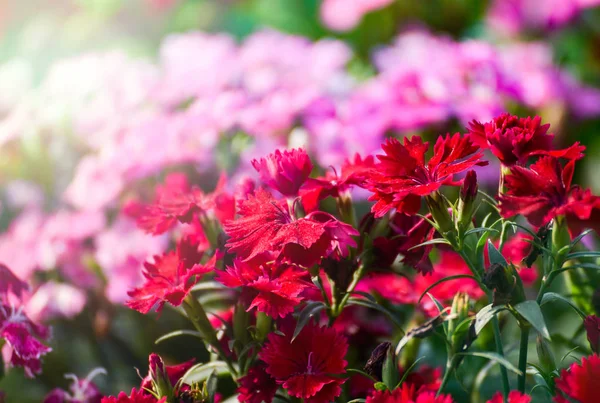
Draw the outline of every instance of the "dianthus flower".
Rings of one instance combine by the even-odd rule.
[[[555,383],[557,391],[555,398],[555,402],[560,403],[568,403],[572,402],[585,403],[596,403],[598,400],[598,393],[597,382],[600,377],[600,357],[595,354],[588,357],[582,358],[581,363],[573,363],[568,370],[564,369],[560,372],[560,377],[556,378]]]
[[[43,403],[101,403],[102,395],[96,385],[92,381],[93,377],[100,373],[107,374],[103,368],[97,368],[91,372],[86,378],[80,379],[76,376],[72,374],[65,375],[65,378],[73,380],[68,391],[58,388],[51,391],[44,399]]]
[[[50,330],[44,326],[36,324],[29,319],[22,311],[22,307],[17,308],[0,302],[0,339],[4,339],[10,348],[11,354],[9,364],[14,367],[23,367],[27,376],[32,377],[36,374],[41,373],[41,357],[51,351],[51,348],[43,344],[39,339],[46,340],[50,337]]]
[[[401,387],[391,391],[378,391],[374,392],[366,398],[366,403],[453,403],[453,398],[449,395],[441,395],[436,397],[435,391],[425,391],[419,392],[413,384],[403,383]]]
[[[548,223],[553,219],[560,216],[566,217],[567,224],[572,234],[579,234],[584,227],[600,230],[600,198],[591,194],[590,190],[583,190],[577,186],[571,185],[575,161],[571,160],[563,168],[558,159],[548,156],[544,156],[528,168],[517,166],[512,166],[510,175],[505,176],[506,192],[498,196],[500,212],[503,217],[511,217],[518,214],[524,215],[533,226],[539,227]]]
[[[124,392],[120,392],[117,397],[111,396],[102,398],[101,403],[165,403],[167,398],[164,397],[158,400],[153,396],[149,394],[144,393],[143,390],[137,390],[133,388],[129,396]]]
[[[6,297],[6,295],[10,292],[18,297],[20,297],[24,291],[28,290],[28,285],[24,282],[15,276],[13,272],[4,264],[0,263],[0,297],[2,296]]]
[[[337,376],[345,373],[347,362],[344,358],[348,348],[347,340],[332,328],[320,327],[312,323],[307,324],[302,330],[296,339],[292,341],[292,335],[294,327],[290,321],[289,326],[284,325],[282,330],[284,335],[273,333],[269,334],[268,341],[263,349],[259,354],[259,358],[266,363],[266,372],[275,379],[277,383],[283,386],[291,396],[303,399],[308,403],[327,403],[332,401],[341,394],[341,386],[346,380]]]
[[[531,397],[518,391],[514,390],[509,393],[507,403],[530,403]],[[497,392],[491,399],[486,402],[489,403],[504,403],[504,398],[501,392]]]
[[[477,143],[482,149],[489,148],[504,166],[524,165],[530,157],[542,155],[552,156],[557,158],[576,159],[582,158],[585,148],[577,142],[567,149],[557,150],[553,149],[554,134],[548,134],[549,124],[541,125],[541,117],[533,117],[521,118],[506,113],[500,115],[489,122],[483,123],[474,120],[470,124],[469,132],[473,141]]]
[[[310,174],[313,167],[309,157],[304,149],[283,150],[283,152],[278,150],[264,158],[252,160],[252,165],[259,174],[261,181],[271,188],[278,191],[286,197],[293,197],[297,196],[299,190]]]
[[[352,226],[341,222],[329,214],[318,211],[312,213],[303,218],[295,219],[286,206],[274,199],[271,194],[262,189],[257,189],[254,195],[241,202],[239,206],[240,218],[224,223],[225,232],[231,237],[226,245],[231,253],[235,253],[245,261],[270,253],[282,260],[288,260],[299,265],[310,266],[319,262],[322,257],[326,257],[333,253],[346,256],[348,247],[357,246],[352,237],[359,234]]]
[[[248,306],[248,312],[254,308],[274,318],[284,317],[293,311],[295,306],[302,301],[300,293],[311,284],[302,279],[308,275],[306,271],[291,265],[274,263],[264,264],[235,260],[232,267],[228,267],[226,271],[219,272],[217,280],[229,287],[242,287],[242,298]]]
[[[279,386],[273,378],[266,373],[266,365],[260,361],[252,367],[245,376],[238,380],[240,386],[237,391],[239,393],[238,400],[243,403],[271,403]]]
[[[178,221],[182,223],[190,223],[196,214],[212,212],[217,219],[224,221],[233,218],[235,211],[235,200],[231,195],[224,191],[226,181],[225,176],[221,177],[214,191],[207,194],[197,187],[190,187],[184,174],[175,173],[168,176],[163,186],[157,188],[155,202],[150,205],[143,205],[128,209],[128,213],[136,218],[139,226],[148,233],[159,234],[166,232]]]
[[[434,146],[434,153],[431,159],[426,163],[425,154],[429,148],[429,143],[425,142],[418,136],[414,136],[410,139],[404,138],[403,144],[396,139],[390,138],[381,146],[386,154],[378,156],[380,162],[375,170],[371,170],[367,183],[367,188],[374,193],[369,200],[377,202],[371,208],[376,217],[381,217],[389,211],[394,208],[399,212],[407,214],[416,214],[420,208],[420,201],[422,196],[427,196],[438,190],[443,185],[456,185],[461,183],[454,180],[455,175],[465,171],[476,165],[486,165],[487,163],[481,160],[483,154],[468,136],[462,136],[458,134],[452,135],[440,136]]]
[[[354,186],[365,188],[368,173],[375,165],[374,156],[369,156],[363,159],[359,154],[356,154],[352,160],[346,160],[342,166],[339,176],[336,170],[328,171],[324,177],[316,178],[308,178],[300,191],[304,208],[308,211],[312,211],[316,209],[319,201],[329,196],[338,198]]]
[[[154,256],[152,262],[146,262],[142,273],[146,280],[143,285],[128,292],[128,294],[132,299],[126,303],[129,307],[143,313],[147,313],[155,307],[159,313],[166,302],[178,307],[192,288],[200,279],[203,274],[213,270],[216,259],[216,255],[204,264],[199,264],[204,254],[199,252],[195,244],[185,238],[180,240],[175,251],[171,251],[161,256]]]

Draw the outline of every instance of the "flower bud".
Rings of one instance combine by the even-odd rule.
[[[493,305],[495,306],[507,303],[515,304],[525,300],[525,295],[523,285],[518,273],[512,265],[504,266],[498,263],[493,263],[486,271],[483,278],[483,282],[486,287],[493,291]]]
[[[453,351],[457,352],[461,351],[466,340],[465,336],[469,330],[469,326],[465,325],[459,326],[464,320],[468,318],[469,314],[470,300],[468,295],[464,293],[457,293],[454,297],[450,314],[451,318],[448,323],[448,333],[451,338],[451,343],[453,347]]]
[[[599,353],[600,335],[600,318],[594,315],[590,315],[585,318],[584,322],[584,326],[587,334],[587,338],[590,344],[591,349],[595,353]]]
[[[388,351],[392,350],[392,346],[390,342],[385,342],[378,345],[373,351],[371,355],[364,368],[365,372],[374,378],[378,381],[382,381],[382,375],[383,365],[387,357]]]
[[[469,227],[472,221],[474,213],[476,209],[475,203],[478,191],[477,177],[474,170],[469,170],[460,189],[460,194],[458,206],[457,223],[457,227],[463,230]]]
[[[167,372],[164,363],[162,359],[158,354],[152,353],[149,357],[149,374],[155,391],[159,397],[169,397],[173,394],[173,389]]]
[[[548,343],[542,336],[538,334],[536,341],[536,348],[540,365],[548,374],[556,369],[555,357]]]
[[[454,227],[448,210],[448,206],[444,197],[438,192],[434,192],[429,196],[426,197],[427,203],[431,214],[434,220],[438,226],[441,232],[444,233],[451,231]]]

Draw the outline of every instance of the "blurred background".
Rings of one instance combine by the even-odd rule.
[[[30,381],[14,370],[0,382],[9,402],[37,402],[54,386],[66,386],[65,372],[83,376],[96,367],[105,367],[109,374],[96,380],[106,394],[128,389],[140,382],[134,367],[145,373],[148,352],[155,349],[176,363],[200,353],[183,349],[176,340],[154,346],[154,340],[168,331],[188,326],[176,312],[166,311],[159,317],[143,316],[122,306],[128,289],[139,284],[142,261],[164,250],[171,240],[142,233],[127,213],[127,205],[152,198],[153,187],[172,171],[183,171],[207,189],[213,188],[221,171],[229,173],[232,184],[250,174],[247,161],[281,146],[306,146],[321,167],[336,166],[355,153],[376,153],[384,136],[420,133],[431,138],[441,133],[463,131],[471,119],[488,119],[505,110],[522,115],[537,114],[550,124],[559,144],[584,143],[587,156],[578,166],[577,181],[599,194],[600,188],[600,0],[581,0],[305,0],[0,0],[0,260],[34,286],[26,302],[28,316],[53,325],[53,352],[45,358],[43,375]],[[497,180],[491,169],[488,183]]]

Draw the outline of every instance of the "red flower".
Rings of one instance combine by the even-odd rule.
[[[145,285],[127,292],[132,299],[125,304],[131,308],[143,313],[147,313],[155,307],[157,312],[161,311],[166,301],[175,306],[179,306],[192,288],[199,280],[202,275],[214,269],[216,255],[203,265],[199,263],[203,255],[193,243],[189,242],[187,237],[178,242],[176,251],[171,251],[161,256],[154,256],[154,262],[145,262],[143,274],[146,279]]]
[[[303,205],[306,211],[312,211],[317,209],[319,201],[329,196],[337,198],[354,186],[365,187],[368,173],[375,165],[375,161],[373,156],[369,156],[364,159],[357,153],[352,160],[346,160],[341,169],[340,175],[334,170],[328,171],[324,177],[318,178],[308,178],[305,183],[300,192]]]
[[[358,235],[357,231],[347,224],[340,222],[331,215],[321,212],[314,212],[303,218],[297,219],[293,218],[286,206],[275,200],[271,194],[259,188],[252,197],[240,203],[239,208],[240,218],[226,223],[223,228],[231,238],[226,245],[231,253],[237,253],[245,262],[264,254],[271,253],[277,258],[306,266],[310,266],[319,262],[322,257],[326,257],[335,252],[345,256],[348,246],[357,246],[352,237]]]
[[[527,395],[515,390],[510,392],[508,396],[508,403],[530,403],[531,397]],[[504,399],[501,392],[497,392],[491,399],[486,402],[488,403],[503,403]]]
[[[222,175],[213,193],[205,194],[199,187],[190,187],[184,174],[177,173],[169,175],[166,179],[164,186],[157,187],[155,203],[148,206],[139,205],[134,208],[129,207],[126,212],[137,219],[138,226],[149,233],[158,234],[166,232],[178,221],[182,223],[190,223],[196,214],[212,212],[216,218],[222,221],[232,219],[235,214],[235,201],[232,195],[225,192],[226,177]]]
[[[252,160],[252,165],[260,175],[261,181],[271,188],[276,190],[285,196],[290,197],[296,197],[300,188],[310,174],[313,167],[309,157],[304,149],[283,150],[283,152],[277,150],[266,157],[259,160]]]
[[[15,276],[13,272],[4,264],[0,263],[0,296],[1,298],[3,293],[5,297],[10,292],[19,297],[21,296],[24,291],[28,290],[28,284],[24,282]]]
[[[341,394],[341,386],[346,380],[335,376],[345,373],[347,362],[344,358],[348,348],[347,340],[333,329],[324,327],[319,327],[312,323],[306,325],[295,340],[291,340],[294,327],[289,323],[285,323],[291,325],[283,328],[284,336],[272,332],[268,337],[268,341],[263,349],[259,354],[259,358],[267,364],[266,372],[288,391],[291,396],[302,398],[308,403],[327,403],[332,401]]]
[[[133,388],[129,397],[125,392],[120,392],[117,397],[109,396],[111,397],[104,397],[100,403],[166,403],[166,396],[158,400],[153,396],[149,394],[144,393],[141,389],[139,391]]]
[[[436,397],[435,391],[417,391],[416,386],[405,382],[401,387],[391,391],[378,391],[374,392],[366,399],[366,403],[453,403],[453,398],[449,395],[441,395]]]
[[[283,264],[258,264],[236,260],[233,267],[228,267],[226,271],[219,272],[217,280],[229,287],[242,287],[242,299],[246,301],[249,311],[255,308],[273,318],[284,317],[293,311],[295,307],[302,301],[300,294],[310,284],[301,279],[307,275],[307,272],[296,267]]]
[[[532,245],[529,241],[533,240],[531,236],[521,233],[517,233],[508,240],[504,245],[502,252],[505,258],[517,268],[522,281],[526,285],[530,285],[534,283],[538,277],[535,265],[530,268],[526,267],[522,262],[524,258],[528,255]],[[483,252],[487,254],[487,248],[485,248]]]
[[[474,141],[482,148],[490,148],[492,152],[505,166],[524,165],[530,157],[538,155],[549,155],[557,158],[578,159],[583,157],[584,146],[580,146],[578,142],[566,149],[560,150],[553,150],[553,134],[547,134],[550,124],[541,125],[541,117],[533,117],[521,118],[505,113],[484,124],[474,120],[470,125],[469,133]]]
[[[555,384],[557,389],[557,395],[554,400],[558,403],[568,403],[574,401],[581,403],[594,403],[598,402],[598,391],[597,382],[600,377],[600,357],[595,354],[586,358],[582,358],[581,363],[573,363],[568,370],[566,369],[562,370],[559,378],[556,378]]]
[[[591,348],[594,353],[599,353],[600,337],[600,318],[594,315],[590,315],[585,318],[584,323],[585,331],[586,329],[587,338],[590,344]]]
[[[511,167],[511,174],[505,177],[506,192],[498,196],[500,212],[503,217],[509,217],[519,214],[524,215],[532,225],[539,227],[546,224],[556,217],[564,215],[567,219],[567,224],[572,234],[579,234],[582,229],[588,227],[600,231],[600,198],[591,194],[589,190],[583,191],[579,187],[571,185],[575,161],[571,160],[563,168],[558,159],[544,156],[528,168],[517,166]]]
[[[239,393],[238,400],[243,403],[271,403],[278,388],[278,385],[275,380],[266,373],[266,365],[260,361],[250,369],[246,375],[238,380],[239,385],[240,385],[237,391]]]
[[[440,136],[434,145],[434,153],[429,162],[425,164],[425,154],[430,146],[428,142],[423,143],[422,139],[418,136],[414,136],[410,139],[404,137],[404,144],[393,138],[389,139],[382,145],[385,155],[378,155],[380,162],[376,170],[371,170],[366,187],[374,193],[369,200],[377,201],[372,210],[376,217],[381,217],[393,208],[400,212],[407,214],[416,214],[420,208],[420,198],[436,191],[443,185],[456,185],[461,182],[454,182],[454,176],[471,168],[476,165],[487,165],[481,159],[483,155],[477,146],[473,144],[468,136],[462,136],[458,134],[452,135]]]
[[[11,351],[10,364],[15,367],[23,367],[27,376],[32,377],[36,374],[41,373],[41,357],[52,350],[38,339],[47,340],[50,336],[49,328],[33,323],[28,317],[23,314],[22,309],[11,307],[0,303],[0,339],[4,339],[8,345]]]
[[[64,376],[72,381],[68,391],[58,388],[56,388],[45,396],[43,403],[101,403],[102,395],[97,386],[92,381],[94,376],[101,373],[106,374],[105,370],[101,368],[97,368],[91,372],[85,379],[78,379],[74,374],[69,374]]]

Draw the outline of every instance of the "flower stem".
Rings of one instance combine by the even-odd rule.
[[[526,374],[526,370],[528,350],[528,344],[530,328],[528,324],[521,327],[520,347],[519,354],[519,360],[518,367],[521,372],[518,378],[518,391],[524,393],[525,388]]]
[[[448,382],[453,369],[454,359],[452,358],[453,359],[448,358],[447,360],[445,373],[439,388],[437,392],[436,397],[440,395]]]
[[[227,365],[233,377],[237,377],[237,372],[230,359],[221,346],[214,329],[210,322],[204,309],[200,303],[190,294],[188,294],[182,305],[186,313],[188,318],[200,333],[205,341],[216,350],[220,357]]]
[[[363,275],[365,271],[365,266],[361,264],[353,275],[353,279],[346,291],[346,292],[337,306],[332,306],[332,312],[333,320],[340,315],[352,293],[358,284]],[[331,324],[334,322],[330,320]]]

